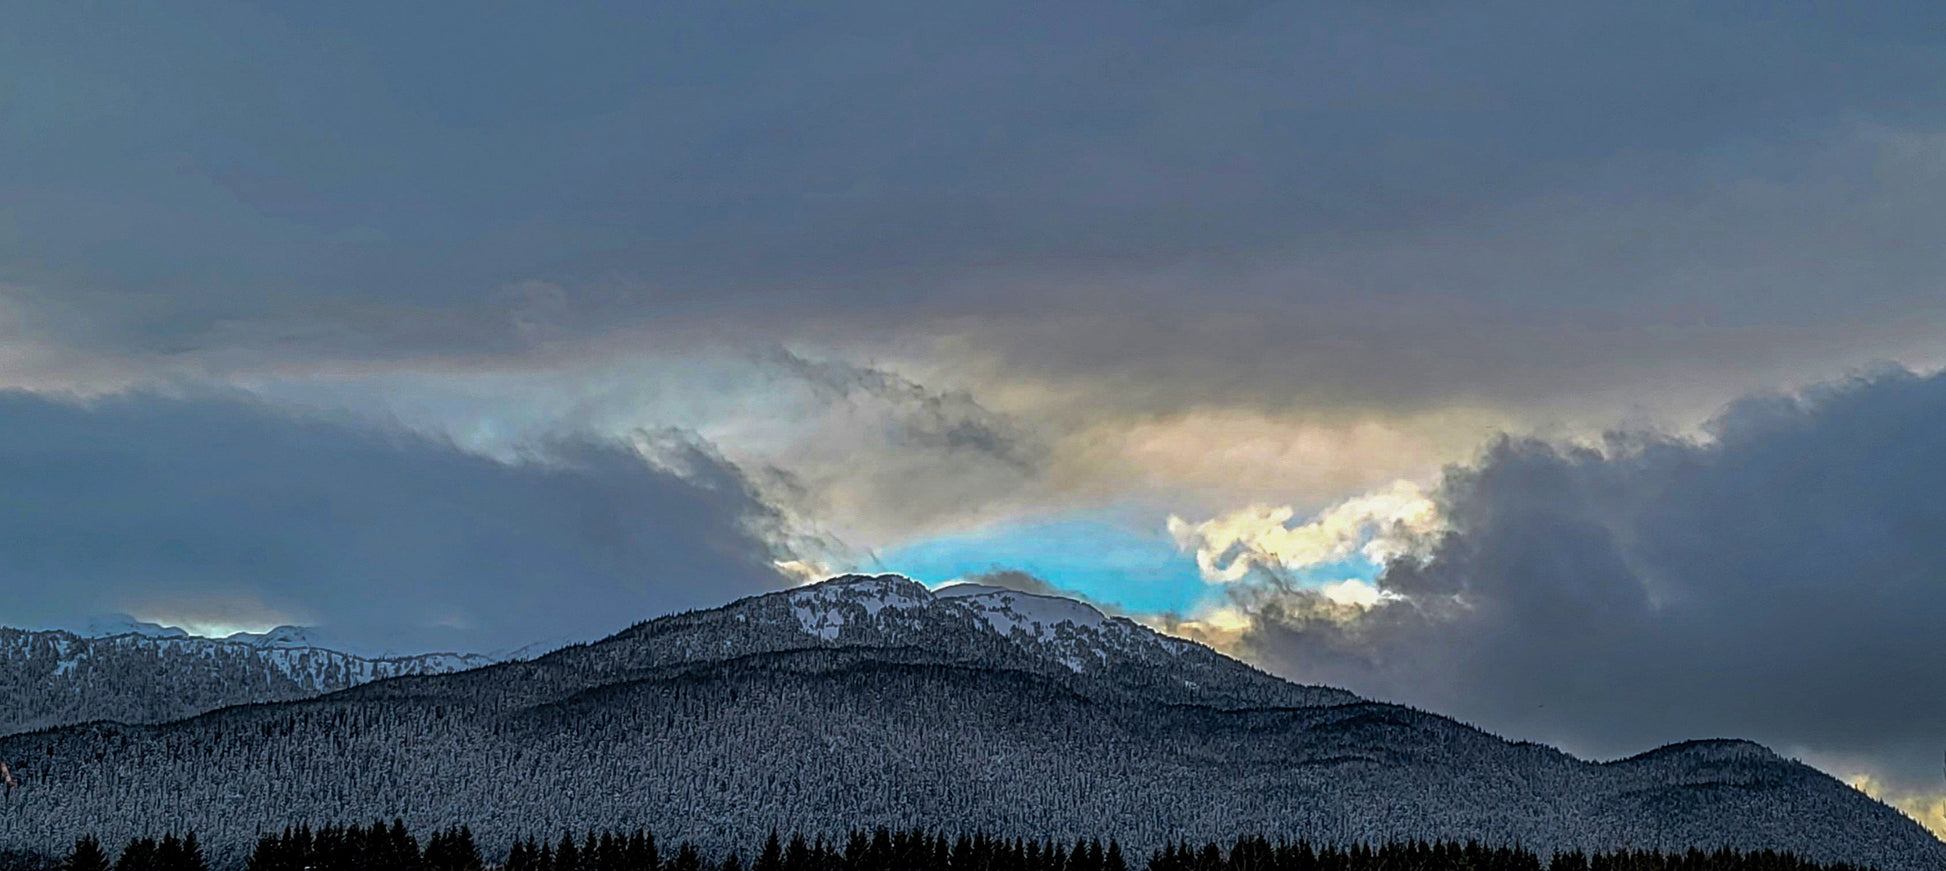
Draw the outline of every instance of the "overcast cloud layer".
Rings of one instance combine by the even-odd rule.
[[[751,3],[587,4],[463,15],[384,4],[247,4],[216,1],[163,10],[51,3],[25,11],[0,44],[4,92],[0,267],[19,339],[46,346],[14,378],[138,378],[151,368],[230,373],[348,361],[502,358],[597,335],[637,335],[627,346],[759,338],[949,358],[978,378],[1078,380],[1101,407],[1177,410],[1207,401],[1384,409],[1627,390],[1685,368],[1723,399],[1723,382],[1819,374],[1867,355],[1917,354],[1941,320],[1941,253],[1925,229],[1942,223],[1942,56],[1930,4],[1881,3],[1831,14],[1810,6],[1489,4],[1436,12],[1385,4],[1241,3],[1086,4],[1053,14],[1033,3],[840,3],[796,13]]]
[[[800,12],[741,2],[545,6],[462,15],[383,4],[260,4],[206,0],[183,6],[41,4],[0,36],[0,385],[98,392],[173,380],[350,388],[347,402],[463,442],[591,406],[603,438],[675,423],[706,431],[737,459],[794,471],[845,537],[866,548],[1026,513],[1133,499],[1195,514],[1267,499],[1313,508],[1460,457],[1495,427],[1598,426],[1637,410],[1686,426],[1743,391],[1818,379],[1876,359],[1939,365],[1946,252],[1930,229],[1946,224],[1946,57],[1930,3],[1881,3],[1837,13],[1809,5],[1492,3],[1458,9],[1306,2],[1087,4],[839,2]],[[925,394],[978,410],[1031,453],[977,456],[949,442],[883,439],[881,408]],[[725,382],[715,360],[796,354],[784,376],[830,401],[795,419],[774,409],[778,391]],[[858,463],[830,448],[855,442],[945,463]],[[828,363],[881,379],[830,390]],[[898,489],[862,470],[897,469]]]

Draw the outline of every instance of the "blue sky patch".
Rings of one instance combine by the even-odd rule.
[[[996,526],[972,532],[924,539],[878,553],[879,569],[903,574],[934,585],[960,578],[1002,570],[1025,571],[1057,587],[1138,613],[1191,613],[1222,598],[1222,585],[1204,582],[1191,555],[1181,552],[1157,519],[1150,533],[1139,528],[1139,522],[1093,515]],[[1309,587],[1349,579],[1374,580],[1381,568],[1360,556],[1336,563],[1307,567],[1292,574],[1295,580]]]
[[[1180,552],[1157,521],[1153,533],[1091,517],[1011,524],[972,532],[926,539],[879,553],[882,569],[901,573],[929,584],[1000,570],[1016,570],[1030,573],[1060,588],[1080,593],[1093,599],[1141,613],[1188,612],[1220,595],[1218,590],[1202,580],[1192,557]]]

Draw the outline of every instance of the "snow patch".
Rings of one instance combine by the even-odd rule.
[[[845,623],[844,616],[833,609],[808,607],[795,604],[792,609],[793,614],[805,631],[829,642],[836,639]]]
[[[877,619],[883,610],[902,611],[927,608],[933,604],[933,596],[921,584],[899,576],[883,575],[879,576],[845,576],[791,591],[786,598],[793,615],[805,631],[826,641],[835,640],[847,622],[844,606],[853,605],[863,609],[868,618]]]
[[[997,633],[1008,637],[1017,629],[1029,635],[1044,638],[1053,634],[1056,627],[1063,624],[1096,629],[1103,629],[1109,620],[1092,606],[1070,599],[1033,594],[976,584],[958,584],[936,591],[935,596],[963,607],[982,619]]]
[[[263,633],[239,632],[226,637],[224,640],[270,649],[319,648],[325,647],[303,627],[282,625]]]

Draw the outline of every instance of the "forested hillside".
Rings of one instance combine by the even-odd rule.
[[[1743,741],[1692,741],[1612,763],[1590,763],[1539,745],[1508,742],[1445,718],[1328,689],[1290,685],[1206,649],[1099,615],[1075,603],[992,590],[934,593],[901,578],[849,578],[650,622],[591,645],[458,674],[382,681],[313,700],[230,709],[163,726],[89,725],[0,739],[0,759],[14,761],[21,782],[0,814],[0,845],[60,851],[91,830],[111,842],[160,831],[197,829],[213,856],[242,856],[263,831],[346,818],[398,818],[423,831],[466,822],[484,842],[503,844],[528,834],[639,826],[721,853],[776,829],[834,841],[856,827],[968,832],[1059,843],[1098,837],[1143,855],[1179,840],[1227,842],[1242,833],[1324,845],[1447,839],[1551,851],[1785,849],[1817,861],[1849,861],[1897,871],[1937,871],[1946,848],[1908,818],[1819,772]]]
[[[0,723],[0,734],[99,720],[133,723],[163,723],[230,705],[306,698],[388,677],[452,672],[491,663],[486,657],[445,653],[393,658],[368,658],[308,645],[290,633],[222,639],[125,633],[104,637],[85,637],[65,631],[29,631],[0,627]]]

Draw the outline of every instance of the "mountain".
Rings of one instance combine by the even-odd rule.
[[[643,623],[602,641],[460,673],[387,679],[309,700],[236,707],[157,727],[90,724],[0,739],[0,759],[13,763],[21,784],[0,809],[0,848],[58,849],[89,828],[111,839],[194,825],[218,858],[236,859],[259,831],[294,823],[400,817],[419,829],[464,822],[493,850],[518,835],[634,825],[714,847],[749,846],[771,829],[833,834],[857,826],[912,826],[1035,837],[1113,836],[1139,852],[1182,838],[1226,840],[1242,833],[1342,842],[1421,838],[1474,839],[1540,848],[1769,847],[1900,871],[1940,868],[1946,847],[1901,814],[1817,771],[1744,741],[1691,741],[1611,763],[1588,762],[1540,745],[1509,742],[1447,718],[1330,689],[1290,684],[1209,650],[1067,600],[974,586],[932,591],[901,577],[851,577]]]
[[[190,633],[179,627],[166,626],[153,622],[140,620],[130,615],[129,614],[98,615],[87,618],[84,628],[75,632],[84,637],[105,637],[117,635],[132,634],[156,637],[189,637]]]
[[[58,630],[32,631],[0,627],[0,699],[0,734],[101,720],[129,723],[165,722],[232,705],[306,698],[389,677],[451,672],[490,664],[483,656],[440,653],[397,658],[366,658],[312,645],[301,629],[283,626],[260,635],[239,634],[225,639],[203,638],[152,624],[112,624],[126,631],[96,638]]]
[[[330,645],[317,639],[312,630],[305,627],[282,625],[261,633],[240,632],[227,636],[224,640],[248,644],[261,648],[283,648],[287,649],[306,648],[329,649]],[[441,656],[452,656],[449,654],[437,654]]]

